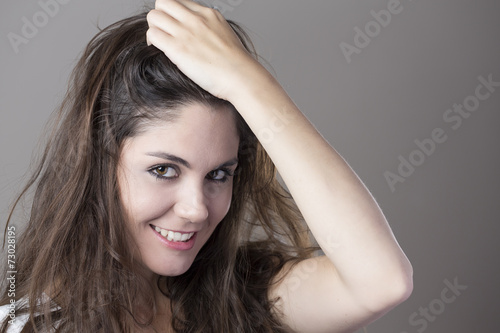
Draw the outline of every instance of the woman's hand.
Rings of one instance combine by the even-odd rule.
[[[180,70],[205,90],[220,98],[229,100],[234,96],[238,89],[244,89],[240,84],[247,83],[245,79],[250,74],[265,70],[246,50],[226,20],[217,10],[205,7],[189,0],[157,0],[155,7],[148,15],[149,29],[147,33],[147,41],[164,52],[168,58],[178,66]]]

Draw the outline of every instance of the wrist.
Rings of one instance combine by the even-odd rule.
[[[236,107],[239,105],[245,105],[250,102],[254,102],[258,99],[262,99],[266,95],[281,88],[281,87],[275,78],[256,60],[252,58],[250,61],[235,67],[236,68],[233,79],[227,88],[226,97],[225,99],[232,103]]]

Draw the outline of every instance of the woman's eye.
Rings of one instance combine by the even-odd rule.
[[[177,176],[177,172],[176,171],[173,167],[167,166],[158,166],[154,168],[149,171],[159,178],[174,178]]]
[[[214,170],[209,173],[208,176],[211,180],[220,181],[225,181],[227,177],[228,173],[224,170],[218,169],[220,170]]]

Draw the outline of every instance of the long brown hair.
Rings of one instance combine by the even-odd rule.
[[[148,26],[144,13],[120,21],[104,29],[90,41],[72,75],[71,85],[57,116],[58,121],[37,168],[18,200],[32,187],[36,188],[27,227],[17,243],[16,298],[28,300],[24,305],[18,303],[16,315],[29,314],[30,320],[22,332],[47,331],[53,326],[60,332],[129,332],[151,325],[157,312],[154,296],[157,287],[171,301],[172,326],[176,332],[285,332],[272,310],[273,300],[268,300],[268,290],[273,279],[286,262],[300,260],[310,255],[308,234],[293,200],[276,179],[276,170],[271,160],[249,128],[230,103],[210,95],[185,76],[158,48],[147,46],[145,37]],[[148,122],[176,119],[175,107],[199,101],[215,108],[226,107],[233,110],[240,138],[239,165],[234,181],[232,203],[229,211],[200,252],[189,270],[181,276],[159,278],[155,287],[148,283],[132,253],[137,250],[127,229],[117,183],[117,167],[123,140],[138,134]],[[237,24],[229,22],[250,53],[255,54],[248,37]],[[0,304],[7,304],[10,300],[6,287]],[[5,319],[2,331],[6,331],[8,325]]]

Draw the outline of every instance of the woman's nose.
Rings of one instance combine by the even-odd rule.
[[[174,211],[176,215],[180,217],[193,223],[197,223],[205,221],[208,217],[208,209],[205,200],[204,192],[202,187],[196,186],[192,186],[189,188],[185,188],[185,190],[180,192],[178,199],[174,207]]]

